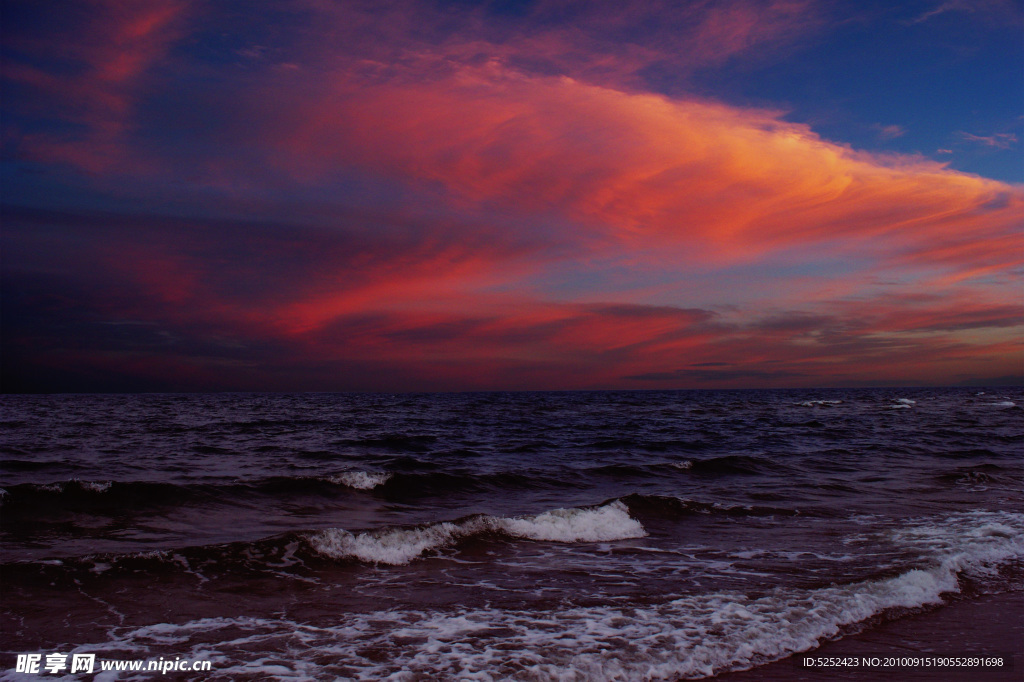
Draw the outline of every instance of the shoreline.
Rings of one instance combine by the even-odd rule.
[[[978,682],[999,682],[1021,679],[1024,674],[1024,591],[1012,591],[969,599],[959,599],[932,610],[886,622],[840,639],[826,642],[816,649],[747,670],[722,673],[712,678],[718,682],[793,681],[804,682],[824,682],[832,680],[970,680]],[[857,667],[812,669],[799,666],[794,658],[798,655],[828,657],[901,657],[927,655],[934,656],[966,656],[1011,657],[1010,665],[1003,668],[966,667],[962,668],[905,668],[893,669]]]

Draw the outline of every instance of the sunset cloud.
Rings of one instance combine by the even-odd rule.
[[[306,178],[326,174],[338,166],[355,163],[382,175],[442,187],[453,200],[537,214],[556,213],[618,248],[657,245],[676,259],[750,260],[774,250],[827,242],[856,254],[872,252],[881,238],[890,257],[921,262],[929,258],[952,267],[1009,266],[1021,261],[1005,249],[1013,235],[1024,195],[1019,188],[947,170],[937,163],[913,157],[874,156],[823,140],[804,125],[785,122],[774,112],[736,108],[710,102],[625,93],[564,78],[532,78],[492,67],[469,71],[429,85],[356,85],[349,83],[306,104],[292,100],[294,119],[266,136],[276,148],[273,159]],[[956,265],[946,254],[960,249],[964,258]]]
[[[750,104],[707,95],[697,85],[714,72],[733,79],[815,39],[836,9],[819,3],[781,0],[650,4],[536,2],[515,11],[488,2],[444,12],[424,3],[264,2],[253,14],[229,5],[165,1],[81,3],[55,24],[23,19],[5,56],[5,153],[24,199],[4,198],[4,375],[19,387],[115,386],[172,389],[378,390],[851,385],[866,382],[953,383],[1023,373],[1020,339],[1024,315],[1017,289],[1024,264],[1024,186],[969,173],[919,155],[854,148],[791,116],[787,102]],[[878,141],[898,145],[920,127],[907,112],[873,119],[908,123],[875,127]],[[959,137],[998,150],[1017,144],[1014,134]]]
[[[981,144],[985,146],[1001,149],[1008,149],[1017,143],[1018,139],[1016,135],[1009,133],[996,133],[990,136],[982,136],[961,132],[960,135],[964,140]]]
[[[91,3],[69,3],[65,16],[37,24],[39,30],[31,35],[13,37],[10,47],[32,54],[32,59],[6,61],[3,76],[5,80],[31,94],[17,97],[14,107],[25,107],[42,120],[57,118],[75,127],[58,133],[34,126],[22,132],[17,152],[38,161],[68,163],[93,173],[104,172],[127,163],[126,136],[134,124],[133,115],[142,77],[163,57],[180,34],[182,21],[189,7],[187,0],[121,1],[105,0]]]
[[[872,127],[877,130],[879,139],[884,140],[891,140],[902,136],[906,134],[906,132],[900,125],[876,125]]]

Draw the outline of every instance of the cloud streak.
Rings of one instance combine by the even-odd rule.
[[[1016,135],[1009,133],[996,133],[990,136],[982,136],[961,132],[960,135],[964,140],[981,144],[990,147],[998,149],[1008,149],[1017,144],[1018,140]]]
[[[715,103],[626,93],[565,78],[533,78],[495,68],[465,71],[425,87],[418,84],[344,85],[341,90],[294,107],[292,119],[267,135],[275,147],[274,160],[297,175],[312,177],[353,162],[379,174],[442,187],[452,200],[535,213],[552,213],[573,221],[581,230],[635,248],[656,243],[678,257],[714,258],[723,262],[756,258],[770,251],[817,243],[842,243],[842,248],[870,251],[879,239],[898,260],[952,264],[949,252],[961,250],[963,267],[1010,266],[1021,262],[1005,250],[1023,200],[1019,189],[944,169],[941,165],[913,157],[873,156],[822,140],[806,126],[784,122],[776,113],[730,107]],[[1002,196],[1005,206],[994,209],[994,198]]]
[[[44,163],[67,163],[92,173],[101,173],[128,164],[126,137],[133,124],[133,113],[142,79],[151,68],[162,59],[182,33],[182,26],[189,9],[188,0],[166,0],[117,2],[113,0],[89,3],[73,2],[63,8],[65,16],[55,21],[49,16],[38,19],[31,35],[15,35],[11,46],[32,55],[31,59],[7,60],[3,77],[29,94],[18,102],[27,103],[36,116],[46,119],[55,115],[74,126],[59,133],[45,129],[23,131],[16,153]]]

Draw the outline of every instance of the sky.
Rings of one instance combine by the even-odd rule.
[[[3,0],[0,141],[2,297],[0,389],[6,392],[200,391],[427,391],[740,388],[1024,384],[1024,4],[1014,0],[453,1],[205,0]]]

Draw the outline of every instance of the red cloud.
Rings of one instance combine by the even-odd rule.
[[[913,157],[869,155],[821,139],[806,126],[784,122],[777,113],[736,108],[717,103],[629,93],[567,79],[527,77],[493,65],[426,82],[365,83],[339,74],[332,89],[305,99],[293,100],[269,133],[268,159],[307,179],[352,165],[411,182],[444,187],[451,200],[526,214],[562,215],[617,248],[658,248],[673,259],[713,258],[721,262],[750,261],[772,251],[819,244],[899,262],[940,263],[953,269],[1004,268],[1023,262],[1020,250],[1006,248],[1015,238],[1024,195],[1020,188],[945,169],[942,165]]]
[[[16,36],[12,44],[44,60],[45,66],[11,60],[5,64],[4,79],[27,86],[36,93],[36,98],[18,104],[24,107],[46,105],[34,113],[47,118],[58,116],[84,129],[84,133],[59,135],[49,132],[29,132],[21,135],[22,154],[42,163],[67,163],[93,173],[116,171],[124,172],[131,156],[126,134],[133,125],[132,114],[140,78],[164,56],[183,30],[182,19],[187,13],[190,0],[98,0],[78,6],[70,5],[62,9],[71,17],[82,16],[82,20],[65,25],[58,21],[55,26],[34,37]]]

